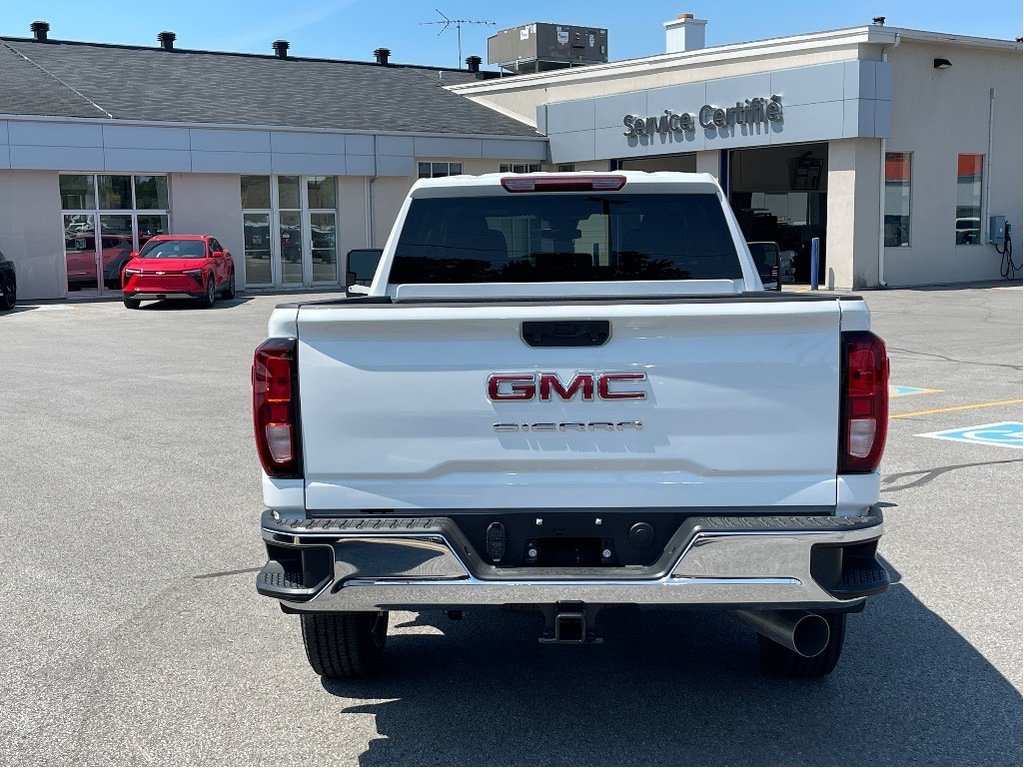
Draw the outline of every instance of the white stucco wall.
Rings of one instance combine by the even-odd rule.
[[[217,174],[175,173],[170,175],[170,196],[171,232],[178,234],[212,234],[231,252],[235,265],[238,288],[244,287],[244,259],[240,177],[236,174]]]
[[[886,143],[886,152],[912,152],[911,211],[911,246],[885,249],[885,281],[892,286],[932,284],[998,279],[1000,258],[991,245],[956,245],[955,240],[957,155],[961,153],[988,154],[989,88],[995,88],[992,154],[984,162],[984,173],[991,176],[991,200],[983,200],[982,224],[983,240],[987,238],[988,214],[1004,214],[1019,234],[1022,223],[1022,81],[1020,52],[907,41],[888,53],[893,66],[893,111],[891,136]],[[941,71],[932,67],[935,58],[947,58],[953,66]]]
[[[63,233],[57,172],[0,170],[0,250],[16,264],[19,302],[24,300],[61,298],[67,296],[63,249]]]
[[[712,175],[721,185],[721,160],[720,151],[714,150],[707,150],[695,153],[696,161],[696,166],[695,171],[698,173],[707,173]]]
[[[858,289],[877,285],[879,229],[880,159],[880,141],[873,139],[849,139],[830,142],[828,156],[828,183],[826,241],[827,266],[824,273],[825,287],[829,289]]]

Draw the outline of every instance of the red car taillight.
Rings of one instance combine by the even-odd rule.
[[[296,340],[276,338],[265,341],[255,351],[252,372],[254,429],[257,449],[264,470],[270,477],[293,478],[302,476],[299,446],[298,396]]]
[[[860,473],[873,472],[879,465],[887,437],[889,364],[884,341],[866,330],[842,333],[843,374],[842,372],[840,439],[838,473]]]

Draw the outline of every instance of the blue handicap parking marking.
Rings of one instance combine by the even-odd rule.
[[[927,388],[897,385],[890,385],[889,390],[890,397],[898,397],[918,394],[933,393],[941,392],[942,390]]]
[[[1001,422],[922,434],[917,436],[995,446],[1024,449],[1024,423],[1017,421]]]

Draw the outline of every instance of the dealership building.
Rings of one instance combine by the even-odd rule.
[[[31,38],[0,37],[0,250],[16,263],[23,300],[117,295],[119,267],[128,253],[156,233],[211,233],[233,253],[239,287],[273,290],[344,286],[349,251],[382,247],[405,194],[417,178],[465,173],[617,169],[703,171],[719,179],[748,240],[772,240],[794,254],[797,282],[809,280],[811,241],[819,243],[822,284],[839,289],[969,282],[1000,278],[1001,256],[991,242],[990,217],[1001,215],[1017,232],[1022,220],[1021,43],[887,27],[881,21],[862,27],[716,47],[704,47],[705,22],[686,15],[665,24],[666,54],[607,63],[608,31],[538,24],[500,32],[523,44],[513,60],[498,44],[490,58],[502,72],[481,72],[476,58],[463,70],[393,64],[383,48],[370,63],[299,58],[280,40],[267,56],[183,50],[167,32],[150,48],[51,40],[47,24],[35,23]],[[551,46],[527,45],[553,30]]]

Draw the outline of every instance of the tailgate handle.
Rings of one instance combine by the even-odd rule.
[[[610,322],[606,320],[588,321],[523,321],[521,331],[524,342],[532,347],[596,347],[604,345],[610,337]]]

